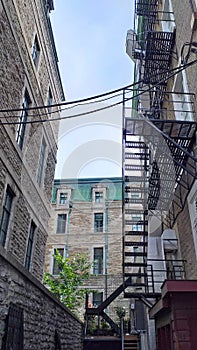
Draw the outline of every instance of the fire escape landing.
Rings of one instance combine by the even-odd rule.
[[[126,89],[123,93],[123,182],[122,190],[123,196],[123,284],[116,289],[98,308],[90,309],[86,304],[86,315],[104,315],[104,309],[123,291],[126,298],[138,298],[150,308],[153,300],[157,300],[160,296],[160,288],[165,279],[185,279],[184,261],[178,260],[148,259],[148,250],[149,238],[148,225],[150,216],[159,217],[165,227],[172,228],[178,216],[184,208],[190,190],[197,178],[197,160],[194,153],[196,139],[197,125],[195,121],[194,94],[186,93],[183,89],[167,91],[167,82],[170,77],[170,68],[172,57],[176,58],[173,49],[175,38],[175,28],[173,24],[173,13],[165,11],[159,11],[161,3],[157,0],[135,0],[135,21],[134,30],[129,30],[127,40],[127,52],[136,65],[134,80],[136,84],[133,90]],[[113,321],[106,317],[114,330],[118,330]],[[165,24],[169,21],[171,30],[165,30]],[[127,106],[132,96],[132,108]],[[181,81],[178,75],[177,82]]]
[[[159,296],[158,287],[169,275],[164,269],[155,271],[153,265],[153,261],[147,259],[148,235],[148,219],[149,215],[160,216],[167,227],[172,227],[177,217],[183,209],[190,189],[197,177],[197,159],[192,155],[195,139],[195,134],[197,130],[197,123],[193,122],[139,118],[125,118],[125,127],[123,135],[123,144],[125,148],[125,157],[123,166],[124,170],[124,177],[123,186],[124,190],[123,203],[123,211],[124,215],[123,226],[125,229],[123,236],[123,270],[124,280],[131,278],[131,285],[125,289],[125,297],[144,298],[156,298]],[[184,267],[181,261],[176,262],[180,267],[180,274],[179,278],[184,278]],[[163,277],[158,281],[158,273]]]

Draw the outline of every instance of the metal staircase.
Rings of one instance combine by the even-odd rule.
[[[148,273],[147,268],[148,227],[148,201],[149,179],[149,169],[150,153],[146,144],[139,139],[133,140],[133,137],[127,132],[127,128],[125,128],[124,138],[123,142],[125,150],[124,153],[123,167],[124,171],[123,178],[125,179],[123,187],[123,269],[124,283],[130,276],[131,280],[131,285],[124,289],[124,297],[133,297],[133,295],[152,293],[154,292],[154,288],[152,284],[151,277]]]
[[[124,340],[124,350],[138,350],[140,349],[139,344],[139,336],[137,335],[125,335]]]

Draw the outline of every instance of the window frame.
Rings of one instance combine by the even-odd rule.
[[[60,254],[60,251],[63,253],[61,254],[63,258],[65,255],[65,249],[61,247],[55,247],[53,251],[53,255],[52,270],[52,275],[57,276],[59,274],[60,270],[57,265],[55,258],[54,254],[55,255],[56,255],[56,251],[57,249]]]
[[[28,241],[27,246],[25,260],[25,267],[29,272],[31,265],[32,257],[34,242],[34,240],[36,229],[37,228],[33,220],[31,220],[31,224],[30,225]]]
[[[0,244],[4,247],[5,247],[7,236],[8,231],[9,227],[11,214],[12,210],[13,199],[15,195],[10,186],[8,184],[7,186],[4,201],[1,219],[0,226]],[[9,205],[7,208],[7,200]]]
[[[131,218],[134,222],[135,221],[137,222],[134,224],[132,224],[132,231],[137,231],[135,232],[142,231],[143,229],[143,216],[140,214],[133,214]],[[139,222],[141,223],[138,223]]]
[[[67,216],[67,214],[65,213],[59,213],[57,214],[56,227],[56,234],[65,234],[66,232]],[[60,220],[59,218],[64,216],[65,218],[65,220]],[[61,227],[61,230],[58,229]],[[63,224],[63,229],[62,227]]]
[[[102,247],[93,247],[93,274],[96,275],[103,275],[104,273],[104,248]],[[97,253],[96,255],[96,249],[97,251],[99,250],[103,253],[102,254],[98,254],[98,252]],[[97,261],[98,259],[98,263]]]
[[[52,107],[51,106],[53,102],[53,97],[52,92],[50,86],[48,89],[47,103],[47,107],[48,113],[52,113],[51,112]]]
[[[104,292],[102,291],[97,292],[99,291],[93,291],[92,294],[92,303],[93,307],[98,307],[103,302],[104,298]],[[97,295],[101,296],[100,300],[96,300],[96,303],[95,300],[95,296]]]
[[[28,109],[30,106],[31,102],[27,89],[25,89],[25,92],[23,98],[22,108],[23,108],[20,115],[16,133],[16,141],[20,149],[22,150],[24,142],[26,127],[26,123],[28,115]]]
[[[68,193],[66,192],[60,192],[59,195],[59,203],[57,204],[61,205],[64,205],[68,203]],[[65,198],[65,199],[62,203],[61,200],[61,196],[64,196]]]
[[[42,182],[44,167],[45,163],[46,153],[47,145],[45,140],[43,136],[42,142],[40,147],[39,158],[38,166],[37,171],[37,175],[36,179],[39,186],[41,186]]]
[[[104,197],[103,191],[95,191],[94,195],[95,197],[95,203],[99,204],[103,203]]]
[[[94,213],[94,232],[104,232],[104,213],[102,212],[98,212]],[[102,216],[102,219],[98,219],[98,216]]]
[[[32,48],[32,59],[36,68],[38,67],[39,60],[40,54],[40,46],[37,34],[35,34],[34,40]]]

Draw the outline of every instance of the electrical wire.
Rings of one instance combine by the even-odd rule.
[[[1,125],[8,125],[29,124],[42,123],[56,121],[74,118],[83,116],[94,113],[111,108],[112,108],[118,105],[123,104],[124,101],[120,101],[110,105],[104,106],[104,107],[85,112],[67,116],[63,117],[59,117],[48,119],[50,118],[44,119],[27,121],[23,122],[20,121],[14,122],[5,121],[7,122],[1,122]],[[171,70],[170,72],[173,72],[163,79],[162,79],[154,85],[147,89],[140,92],[134,96],[125,99],[125,101],[129,101],[145,93],[149,92],[153,90],[162,83],[168,80],[177,74],[196,63],[197,63],[197,59],[193,61],[180,67],[177,67]],[[115,91],[121,91],[129,88],[130,87],[140,83],[141,81],[123,88],[118,89]],[[36,116],[40,117],[47,114],[42,114],[41,116],[40,114]],[[107,94],[109,94],[109,92],[101,95],[103,96]],[[76,103],[76,101],[71,101],[71,103]],[[14,111],[12,110],[6,110],[7,112],[10,111]],[[27,110],[35,108],[31,107]],[[19,109],[24,112],[24,109]],[[91,97],[87,99],[91,99],[93,97]],[[40,107],[34,107],[37,109]],[[1,113],[4,110],[0,110]],[[53,106],[58,106],[56,105],[50,105]],[[42,108],[46,108],[46,106],[45,106]],[[10,118],[13,116],[8,116]],[[169,73],[169,71],[165,72]]]
[[[102,94],[91,96],[83,99],[68,101],[63,102],[49,105],[45,105],[28,107],[27,111],[28,110],[31,110],[42,109],[46,108],[59,107],[67,105],[77,104],[87,102],[96,99],[104,97],[110,95],[115,94],[124,90],[124,89],[128,89],[135,86],[144,81],[142,80],[132,84],[107,92],[106,92]],[[12,109],[1,109],[0,112],[19,112],[25,110],[22,108],[16,108]]]
[[[107,101],[107,100],[115,98],[119,96],[122,96],[122,92],[112,96],[96,101],[91,101],[83,103],[79,103],[75,105],[73,105],[69,107],[61,108],[61,111],[63,111],[73,109],[79,106],[83,106],[87,105],[94,104]],[[44,113],[34,114],[29,114],[28,112],[27,118],[34,117],[39,117],[53,114],[59,112],[60,112],[60,110],[54,110],[56,111],[52,111]],[[19,115],[10,115],[8,116],[2,116],[0,117],[6,119],[9,118],[19,118]],[[25,109],[21,109],[21,111],[27,111],[30,109],[26,108]],[[52,107],[49,105],[44,107],[49,108]],[[133,90],[126,92],[127,94]],[[1,109],[0,111],[1,113]]]
[[[49,105],[33,106],[28,107],[26,110],[33,110],[56,107],[59,107],[67,105],[71,105],[75,104],[76,106],[82,103],[84,104],[84,103],[97,99],[110,95],[115,94],[122,91],[130,88],[140,84],[141,83],[143,83],[143,79],[139,81],[129,85],[101,94],[78,100],[68,101],[63,102]],[[0,112],[4,113],[7,112],[17,112],[24,111],[24,108],[17,108],[13,109],[0,109]],[[110,97],[111,98],[117,97],[115,96],[117,95]],[[177,69],[178,68],[174,68],[172,71]],[[170,71],[166,71],[167,74]],[[95,103],[95,101],[92,102]],[[44,113],[47,114],[49,113]]]

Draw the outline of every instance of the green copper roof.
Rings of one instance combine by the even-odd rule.
[[[106,193],[106,200],[111,201],[117,200],[122,200],[122,177],[114,177],[112,178],[94,178],[72,179],[58,179],[54,180],[54,183],[52,195],[52,203],[56,203],[57,192],[58,188],[64,188],[64,186],[67,188],[71,188],[71,199],[74,203],[75,201],[86,202],[92,202],[92,188],[99,184],[107,188]]]

